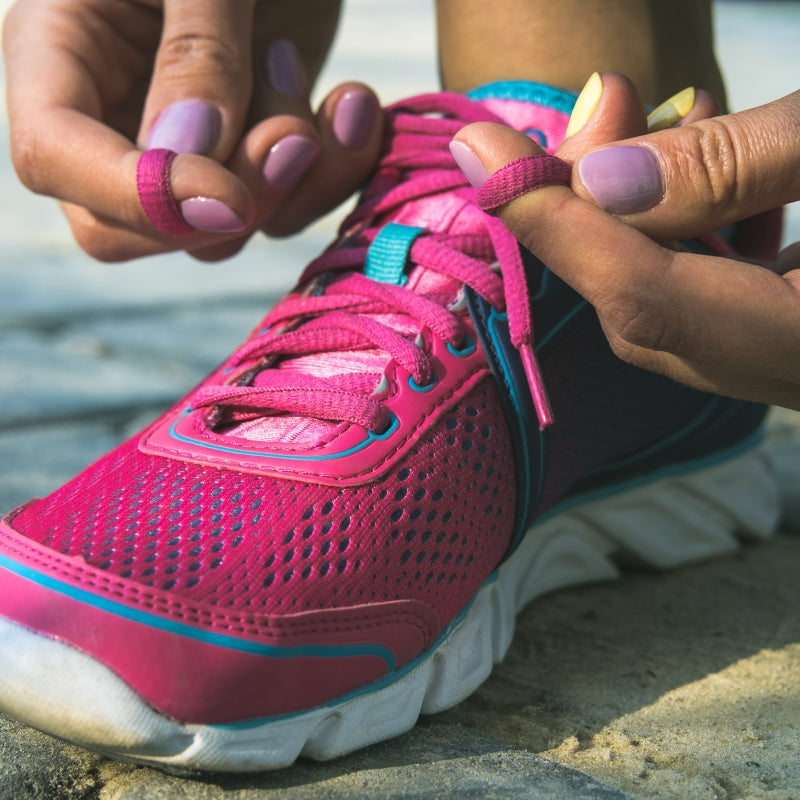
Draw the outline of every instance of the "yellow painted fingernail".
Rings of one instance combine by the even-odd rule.
[[[653,132],[669,128],[686,116],[695,104],[695,91],[692,86],[677,93],[656,108],[647,116],[648,126],[648,132]]]
[[[584,127],[594,112],[602,95],[603,88],[602,79],[596,71],[590,77],[576,100],[566,131],[565,138],[572,136]]]

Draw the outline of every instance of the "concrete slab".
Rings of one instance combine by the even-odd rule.
[[[329,763],[300,762],[289,770],[251,775],[170,776],[145,768],[118,764],[57,741],[0,717],[0,752],[7,767],[0,770],[0,800],[25,800],[38,797],[56,800],[194,800],[362,800],[375,797],[384,800],[529,800],[632,800],[628,794],[604,785],[581,772],[562,766],[518,748],[453,725],[425,723],[401,737]]]

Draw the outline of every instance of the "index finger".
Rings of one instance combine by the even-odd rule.
[[[565,186],[551,186],[524,195],[506,205],[498,215],[517,239],[596,308],[609,338],[639,351],[637,364],[687,380],[687,362],[777,378],[796,379],[797,354],[800,350],[800,297],[791,284],[767,269],[734,260],[667,250],[637,230],[582,199]],[[538,148],[525,136],[508,128],[479,122],[464,128],[456,138],[469,146],[490,175],[512,160],[537,153]],[[748,335],[750,331],[759,331],[759,338]]]
[[[101,14],[97,3],[84,2],[84,14],[76,15],[55,4],[40,2],[14,7],[4,28],[8,83],[8,98],[12,156],[20,178],[32,190],[87,209],[96,215],[154,240],[157,250],[175,249],[175,242],[157,231],[143,212],[137,191],[136,168],[140,154],[130,137],[104,123],[117,109],[112,101],[133,109],[133,119],[139,112],[134,99],[139,79],[146,85],[148,73],[142,63],[143,54],[131,55],[138,46],[146,51],[145,41],[151,33],[158,37],[159,17],[148,11],[103,7]],[[179,159],[171,176],[176,202],[196,197],[209,197],[225,205],[243,224],[249,224],[252,214],[250,193],[240,180],[210,160],[194,156],[191,163]],[[98,241],[85,249],[99,257],[126,257],[113,242]],[[132,12],[140,26],[136,33],[143,41],[123,41],[120,33]],[[208,240],[208,234],[199,232],[181,240],[182,247]],[[115,74],[109,74],[115,51],[127,45]],[[108,236],[113,240],[117,236],[110,227]],[[103,46],[99,47],[95,37],[101,37]],[[136,122],[129,127],[135,135]],[[155,25],[148,31],[148,21]],[[139,249],[129,255],[140,255]]]

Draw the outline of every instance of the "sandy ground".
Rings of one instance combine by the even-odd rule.
[[[712,800],[787,800],[800,798],[800,580],[800,536],[785,532],[766,545],[749,545],[731,557],[665,574],[635,573],[613,583],[566,591],[539,600],[521,615],[514,644],[507,658],[472,699],[442,716],[574,768],[641,798]]]

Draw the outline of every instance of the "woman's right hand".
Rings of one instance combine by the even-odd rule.
[[[512,234],[594,306],[613,351],[625,361],[706,391],[800,409],[800,242],[762,264],[731,257],[691,253],[669,244],[674,240],[699,236],[800,198],[800,91],[757,109],[706,119],[715,109],[707,96],[671,128],[645,134],[644,110],[632,87],[620,76],[604,72],[602,94],[586,124],[563,143],[555,154],[574,163],[571,187],[551,186],[530,192],[506,204],[498,213]],[[474,156],[466,162],[477,185],[513,160],[541,152],[527,136],[504,126],[476,122],[462,129],[455,139]]]
[[[325,98],[316,116],[309,105],[309,85],[320,69],[338,21],[339,2],[312,0],[303,4],[302,20],[294,0],[238,0],[232,4],[209,0],[128,0],[111,4],[104,0],[18,0],[5,19],[4,36],[12,159],[22,182],[35,192],[59,198],[78,244],[95,258],[112,262],[183,248],[200,259],[215,260],[234,254],[259,228],[277,236],[295,232],[342,201],[360,185],[376,161],[381,144],[382,116],[375,93],[358,83],[339,86]],[[145,214],[137,194],[136,167],[143,148],[163,147],[180,153],[171,167],[171,189],[185,220],[197,231],[177,238],[158,231]]]

